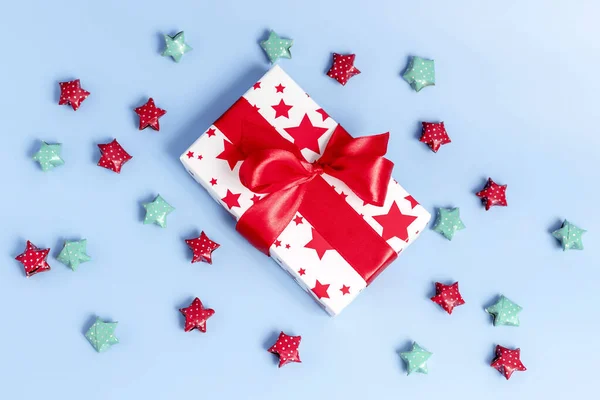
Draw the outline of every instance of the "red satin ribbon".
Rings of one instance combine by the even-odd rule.
[[[239,172],[241,183],[255,193],[268,194],[246,211],[238,221],[236,229],[259,250],[267,254],[272,244],[295,216],[298,211],[340,255],[369,283],[397,256],[396,252],[372,228],[320,175],[325,173],[340,179],[365,202],[379,206],[384,203],[393,163],[384,157],[387,150],[388,133],[368,137],[352,138],[339,124],[335,129],[320,159],[313,163],[306,162],[299,149],[279,134],[245,99],[241,97],[215,124],[237,148],[244,160]]]

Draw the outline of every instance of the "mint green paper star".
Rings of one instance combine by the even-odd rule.
[[[271,63],[275,63],[279,58],[285,58],[290,59],[292,58],[290,50],[293,44],[293,40],[289,39],[285,39],[281,38],[278,34],[273,31],[270,31],[269,37],[267,40],[260,42],[261,46],[266,53]]]
[[[57,258],[60,262],[70,267],[74,271],[76,270],[80,263],[86,262],[91,260],[90,256],[86,254],[86,248],[87,240],[83,239],[78,241],[66,241],[63,248]]]
[[[142,204],[146,210],[146,215],[144,220],[144,224],[150,224],[154,223],[158,225],[163,228],[167,227],[166,226],[166,218],[168,214],[169,214],[176,209],[169,204],[159,195],[152,202]]]
[[[583,250],[582,235],[587,231],[578,227],[566,220],[564,220],[561,228],[551,233],[556,238],[562,242],[563,251],[575,249],[578,250]]]
[[[192,48],[185,42],[185,38],[184,33],[185,32],[181,31],[174,36],[164,35],[165,43],[165,50],[163,51],[162,56],[167,57],[171,56],[175,62],[179,62],[184,54],[192,50]]]
[[[410,352],[401,352],[400,357],[406,362],[407,366],[407,372],[409,376],[412,372],[417,372],[427,374],[428,370],[426,362],[431,357],[433,353],[429,352],[414,342],[412,348]]]
[[[415,56],[411,58],[407,67],[403,75],[403,79],[411,85],[415,91],[419,92],[422,88],[435,85],[435,72],[434,61]]]
[[[520,323],[518,316],[518,313],[522,311],[523,308],[502,295],[501,295],[497,302],[493,305],[485,309],[486,312],[493,316],[493,322],[494,326],[498,326],[502,325],[519,327]]]
[[[460,218],[460,212],[459,208],[438,208],[438,216],[433,230],[440,233],[448,239],[448,240],[452,240],[455,233],[458,231],[466,228],[464,224]]]
[[[99,318],[97,318],[94,324],[88,330],[85,335],[92,346],[99,352],[103,352],[109,349],[112,345],[120,343],[114,333],[118,322],[104,322]]]
[[[41,168],[45,172],[50,170],[55,167],[60,166],[64,164],[64,162],[60,156],[61,148],[62,144],[49,144],[43,141],[42,142],[40,149],[34,154],[33,159],[39,163]]]

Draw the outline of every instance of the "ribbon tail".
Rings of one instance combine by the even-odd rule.
[[[250,242],[256,248],[267,255],[271,246],[295,216],[303,200],[305,192],[305,185],[300,185],[269,194],[260,200],[247,210],[238,221],[235,229]]]

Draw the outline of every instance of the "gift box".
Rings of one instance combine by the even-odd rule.
[[[325,111],[276,64],[182,154],[181,161],[192,177],[237,220],[236,229],[258,249],[271,257],[285,270],[331,315],[336,315],[351,302],[409,245],[417,238],[430,219],[430,215],[391,175],[393,164],[384,157],[387,149],[388,134],[354,138]]]

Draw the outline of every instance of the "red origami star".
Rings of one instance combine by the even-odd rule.
[[[499,345],[496,345],[496,356],[490,365],[504,375],[507,380],[509,379],[514,371],[526,371],[527,369],[523,364],[520,359],[520,349],[518,348],[514,350],[509,349]]]
[[[437,152],[441,146],[452,142],[446,131],[443,122],[437,123],[426,122],[422,122],[422,135],[419,140],[424,143],[429,145],[433,152]]]
[[[485,204],[485,209],[488,210],[493,206],[507,206],[506,193],[507,185],[499,185],[494,182],[491,178],[488,178],[488,181],[484,189],[476,193],[476,196],[481,198],[483,203]]]
[[[301,363],[298,350],[301,340],[301,336],[290,336],[286,334],[282,331],[279,336],[275,344],[268,349],[268,351],[279,356],[279,368],[291,362]]]
[[[79,79],[74,79],[76,80],[65,82],[59,82],[61,92],[58,104],[61,105],[67,104],[71,106],[75,111],[79,108],[81,104],[91,93],[81,88]]]
[[[204,308],[204,307],[200,299],[197,296],[188,307],[179,310],[185,317],[185,332],[188,332],[192,330],[197,329],[202,332],[206,332],[206,323],[208,319],[214,315],[215,311],[209,308]]]
[[[372,217],[383,227],[382,236],[385,241],[393,237],[396,237],[404,241],[409,241],[408,227],[418,218],[415,216],[402,214],[396,202],[393,202],[388,213],[383,215],[377,215]]]
[[[193,252],[193,258],[191,263],[200,262],[200,261],[212,264],[212,252],[221,246],[219,244],[209,239],[207,235],[202,231],[199,237],[191,239],[186,239],[185,242]]]
[[[318,154],[320,154],[318,139],[328,130],[327,128],[314,126],[307,114],[305,114],[299,126],[295,127],[283,128],[294,139],[294,143],[300,150],[307,148]]]
[[[132,158],[115,139],[111,142],[106,144],[97,144],[101,152],[101,156],[99,160],[97,165],[111,170],[117,173],[120,173],[121,167]]]
[[[139,131],[149,127],[157,131],[160,131],[159,118],[166,114],[166,110],[156,107],[153,98],[149,98],[147,102],[143,105],[136,108],[135,109],[136,114],[139,116]]]
[[[40,249],[33,244],[29,241],[27,241],[25,250],[22,254],[18,255],[15,259],[23,265],[27,278],[38,273],[50,270],[51,268],[46,261],[46,259],[49,253],[50,249]]]
[[[333,53],[333,61],[332,65],[330,69],[327,73],[328,76],[338,81],[341,85],[346,85],[346,84],[350,78],[361,73],[356,67],[354,67],[355,54],[343,55],[337,53]]]
[[[435,285],[436,291],[436,295],[431,298],[431,300],[441,306],[448,314],[452,314],[453,308],[461,305],[466,304],[460,293],[458,286],[458,282],[456,282],[451,285],[445,285],[436,281]]]

